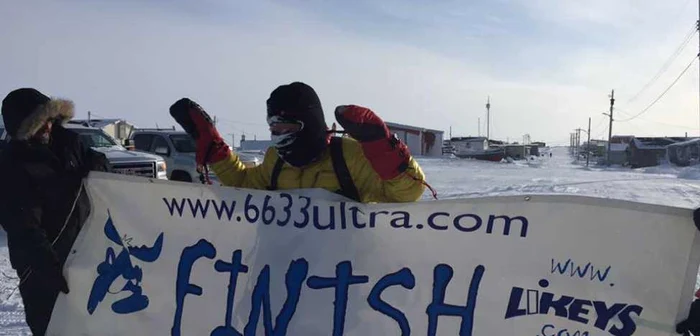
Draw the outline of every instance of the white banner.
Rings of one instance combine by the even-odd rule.
[[[304,194],[268,192],[163,181],[95,173],[87,182],[94,209],[65,267],[71,294],[59,296],[50,325],[50,335],[421,335],[644,336],[675,335],[674,324],[687,315],[700,261],[698,238],[691,210],[604,199],[572,196],[514,196],[397,204],[359,204],[340,201],[335,195],[322,191],[308,191]]]

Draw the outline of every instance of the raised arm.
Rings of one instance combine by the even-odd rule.
[[[348,134],[359,142],[359,146],[349,143],[345,147],[357,159],[352,161],[352,168],[357,176],[355,179],[360,193],[377,202],[412,202],[420,199],[427,185],[423,171],[411,155],[407,146],[397,138],[391,135],[385,123],[371,110],[360,106],[351,105],[337,107],[335,111],[336,119]]]
[[[198,166],[210,165],[216,175],[225,186],[238,187],[253,189],[265,189],[268,185],[271,168],[266,162],[274,162],[274,160],[264,160],[263,165],[251,168],[246,168],[237,155],[231,151],[220,135],[211,118],[199,104],[187,98],[182,98],[170,107],[170,114],[196,142],[196,162]]]

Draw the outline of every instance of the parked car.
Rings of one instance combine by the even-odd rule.
[[[108,160],[112,168],[111,172],[120,174],[131,175],[160,179],[167,179],[166,174],[167,169],[165,160],[160,156],[147,153],[133,152],[128,150],[122,146],[114,139],[102,130],[98,128],[88,127],[70,122],[64,125],[65,128],[77,133],[82,142],[86,145],[97,151],[104,153]],[[5,130],[4,124],[0,119],[0,150],[2,150],[9,140],[9,136]]]
[[[104,153],[112,167],[112,172],[127,175],[133,175],[151,178],[162,179],[167,179],[167,164],[164,158],[160,156],[147,153],[133,151],[129,151],[101,129],[100,128],[88,127],[72,123],[68,123],[64,127],[79,134],[81,141],[86,145],[97,151]]]
[[[133,147],[135,151],[140,151],[157,154],[164,157],[167,163],[167,176],[169,180],[200,183],[200,173],[197,171],[195,158],[196,148],[196,144],[193,138],[183,131],[178,131],[173,128],[164,129],[160,128],[152,129],[148,128],[146,129],[133,129],[131,134],[125,145],[128,147]],[[257,156],[245,153],[237,153],[246,167],[254,167],[260,164],[261,160]],[[210,171],[208,177],[215,184],[218,180],[214,173]]]

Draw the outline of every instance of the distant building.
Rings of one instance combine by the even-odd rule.
[[[80,124],[87,127],[93,127],[102,129],[106,133],[115,139],[119,142],[123,144],[125,139],[129,139],[128,138],[131,132],[135,127],[135,126],[122,119],[90,119],[89,121],[86,119],[74,119],[70,121],[71,123]]]
[[[455,148],[451,141],[452,140],[443,140],[442,149],[442,154],[451,154],[454,152]]]
[[[634,137],[630,135],[616,135],[611,138],[610,143],[610,163],[616,165],[627,165],[629,161],[629,152],[628,148],[630,143]],[[607,145],[605,149],[607,152]]]
[[[585,152],[597,157],[604,157],[607,150],[607,141],[601,140],[591,139],[589,143],[585,142],[582,146]]]
[[[506,156],[516,160],[526,159],[529,154],[530,156],[530,146],[527,145],[513,144],[501,146],[505,148],[505,154]]]
[[[667,153],[669,161],[674,164],[680,166],[688,166],[700,163],[700,138],[689,138],[689,140],[684,141],[671,144],[667,147]]]
[[[633,137],[629,144],[628,153],[628,157],[629,163],[632,168],[637,168],[655,166],[668,160],[667,153],[667,147],[672,144],[686,141],[688,139],[684,137]]]
[[[258,152],[262,152],[262,153],[266,152],[268,148],[273,146],[272,140],[247,140],[243,137],[240,142],[239,151]]]
[[[391,133],[396,133],[399,139],[403,141],[408,147],[412,155],[419,156],[442,156],[443,152],[443,139],[444,133],[443,131],[435,130],[414,126],[405,125],[391,122],[385,122]]]

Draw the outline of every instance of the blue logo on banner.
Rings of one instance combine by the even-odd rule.
[[[139,247],[131,246],[131,238],[120,237],[113,223],[111,216],[108,211],[108,218],[104,227],[104,234],[109,240],[122,247],[120,253],[116,256],[113,247],[107,247],[105,261],[96,266],[98,275],[93,284],[88,301],[87,308],[89,315],[93,313],[101,301],[106,297],[107,293],[116,294],[127,292],[131,292],[130,296],[117,301],[112,304],[112,311],[119,314],[127,314],[141,311],[148,306],[149,300],[147,296],[143,295],[141,286],[143,273],[141,268],[132,264],[132,257],[144,262],[153,262],[159,258],[163,243],[163,235],[162,231],[151,247],[143,245]],[[109,292],[110,287],[120,276],[128,281],[118,292]]]
[[[613,303],[597,300],[579,298],[569,295],[555,293],[549,290],[550,282],[546,279],[541,279],[538,283],[540,288],[536,289],[517,287],[512,288],[505,314],[505,319],[517,318],[522,316],[541,315],[553,315],[572,322],[576,322],[588,327],[592,326],[600,330],[605,331],[614,336],[628,336],[633,335],[637,328],[635,314],[638,318],[643,311],[643,307],[629,303]],[[542,333],[547,327],[554,329],[554,325],[544,325]]]

